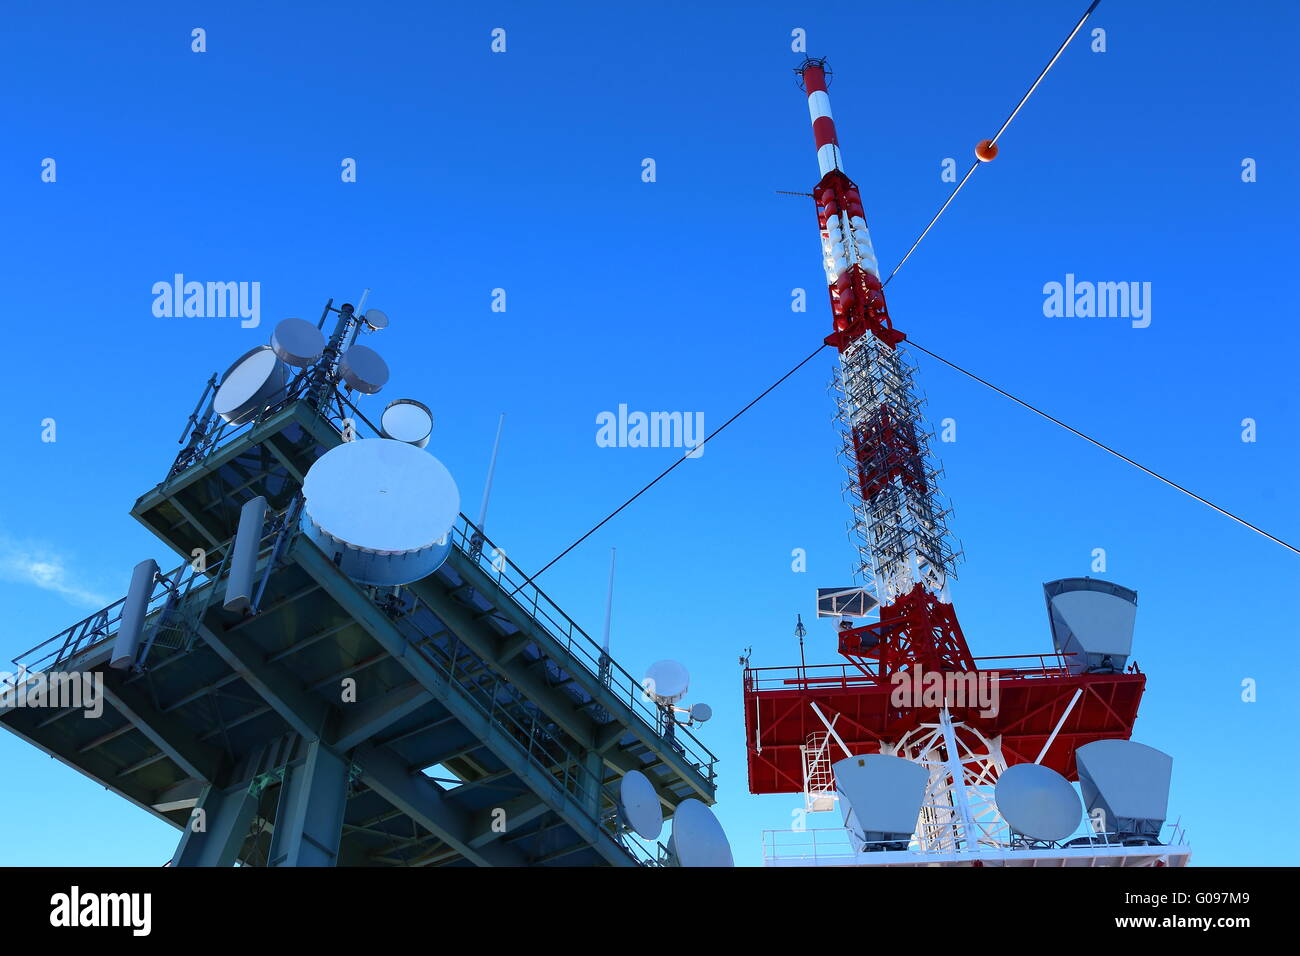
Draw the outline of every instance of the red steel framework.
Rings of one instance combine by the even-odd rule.
[[[879,602],[879,620],[839,631],[839,652],[849,664],[785,668],[745,668],[744,686],[749,782],[752,793],[799,792],[804,788],[804,749],[813,734],[833,732],[854,755],[879,752],[922,724],[938,721],[939,706],[897,706],[894,682],[920,674],[959,675],[973,690],[981,680],[987,697],[996,681],[997,708],[948,706],[954,720],[964,721],[998,743],[1008,765],[1036,760],[1049,739],[1053,742],[1041,762],[1076,780],[1074,749],[1096,739],[1130,737],[1146,681],[1141,672],[1073,674],[1061,655],[1032,655],[1016,658],[973,658],[949,598],[948,586],[958,555],[951,547],[936,479],[911,368],[900,347],[907,336],[892,325],[858,187],[844,172],[827,90],[829,72],[823,59],[809,58],[797,70],[806,91],[822,178],[813,190],[833,317],[833,331],[825,340],[840,353],[837,380],[846,461],[862,558],[860,571]]]

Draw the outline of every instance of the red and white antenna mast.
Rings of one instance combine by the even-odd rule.
[[[840,632],[840,652],[851,659],[862,657],[878,660],[883,677],[906,666],[936,671],[973,670],[975,666],[950,602],[949,587],[958,555],[951,544],[937,485],[938,469],[930,459],[920,400],[912,385],[913,369],[898,347],[906,336],[892,325],[858,187],[845,173],[827,91],[828,70],[825,59],[809,58],[796,70],[807,93],[821,179],[813,190],[835,329],[825,340],[838,350],[840,361],[836,379],[840,420],[844,430],[843,459],[849,474],[862,577],[880,604],[880,621]]]

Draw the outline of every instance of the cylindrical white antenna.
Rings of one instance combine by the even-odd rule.
[[[365,304],[371,291],[371,288],[366,288],[360,298],[355,311],[357,315],[364,315]]]
[[[485,485],[481,508],[477,525],[481,534],[484,530],[494,473],[505,415],[501,412]]]
[[[602,650],[604,655],[608,657],[610,642],[612,611],[612,603],[614,582],[616,549],[611,548],[611,553],[606,607],[603,633]]]

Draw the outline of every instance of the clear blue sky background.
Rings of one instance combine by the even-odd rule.
[[[807,190],[818,178],[805,102],[793,79],[792,28],[836,69],[831,96],[848,170],[861,186],[881,263],[891,267],[948,194],[939,165],[992,134],[1081,12],[1084,0],[877,0],[871,3],[425,4],[10,4],[0,38],[4,133],[0,264],[8,323],[0,479],[4,661],[124,592],[132,565],[147,555],[175,562],[126,512],[165,473],[202,383],[291,315],[316,317],[326,297],[351,301],[368,285],[393,326],[369,342],[389,358],[393,383],[367,409],[404,394],[430,403],[439,418],[432,446],[476,504],[499,411],[508,415],[489,531],[524,568],[537,568],[674,458],[674,450],[597,448],[595,415],[617,409],[703,411],[711,429],[807,353],[829,326],[811,204],[774,190]],[[1291,540],[1297,540],[1294,258],[1298,206],[1293,3],[1171,3],[1103,3],[1091,24],[1107,30],[1107,53],[1093,53],[1082,34],[1003,139],[1001,158],[980,172],[889,289],[894,321],[917,340]],[[1176,756],[1171,812],[1185,821],[1200,864],[1297,863],[1296,827],[1253,833],[1295,789],[1297,557],[931,361],[920,361],[931,419],[956,418],[959,440],[937,446],[965,552],[954,602],[976,655],[1037,653],[1051,646],[1040,583],[1089,571],[1092,549],[1106,548],[1109,577],[1140,592],[1135,655],[1150,679],[1135,737]],[[747,794],[738,653],[751,644],[756,666],[795,662],[794,614],[812,617],[814,587],[846,582],[852,559],[831,415],[829,350],[541,579],[546,590],[598,634],[609,547],[620,549],[613,649],[629,671],[671,655],[693,669],[692,698],[711,702],[717,715],[702,736],[722,757],[719,811],[742,864],[760,862],[760,830],[787,827],[796,797]],[[173,853],[175,832],[7,734],[0,736],[0,863],[159,865]],[[243,330],[236,319],[155,319],[150,287],[179,271],[194,280],[261,281],[263,327]],[[1154,320],[1044,318],[1042,286],[1070,272],[1085,280],[1152,282]],[[830,625],[812,625],[810,659],[835,661]],[[189,52],[194,26],[207,29],[208,53]],[[39,181],[42,158],[57,159],[58,183]],[[358,183],[340,182],[342,158],[357,159]],[[1240,181],[1242,158],[1258,160],[1258,183]],[[508,312],[490,312],[492,288],[507,289]],[[508,52],[489,52],[494,27],[507,29]],[[808,289],[808,312],[790,310],[794,287]],[[1240,441],[1244,417],[1258,420],[1258,442]],[[1241,702],[1242,679],[1258,680],[1258,702]],[[642,158],[657,160],[657,183],[641,182]],[[807,549],[807,573],[791,572],[793,548]],[[45,417],[57,420],[57,443],[40,442]]]

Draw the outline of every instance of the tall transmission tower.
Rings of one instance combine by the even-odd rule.
[[[859,570],[880,607],[880,621],[840,633],[840,652],[853,659],[860,656],[880,660],[887,675],[914,663],[934,671],[971,670],[975,666],[950,600],[949,585],[959,555],[952,546],[937,481],[940,473],[928,450],[928,437],[913,382],[914,370],[900,347],[906,336],[892,325],[859,189],[844,171],[827,89],[829,71],[824,59],[808,58],[797,71],[806,92],[822,178],[813,190],[834,326],[826,341],[840,353],[836,378],[838,415],[843,431],[842,459],[847,471],[856,533],[859,537]]]
[[[1051,653],[974,658],[953,609],[950,590],[959,553],[952,543],[922,411],[902,333],[892,322],[859,188],[846,173],[830,105],[826,60],[808,57],[796,71],[807,98],[821,178],[812,190],[834,327],[824,341],[838,351],[835,387],[862,588],[819,588],[817,615],[839,618],[838,649],[847,664],[807,666],[801,653],[798,667],[758,668],[742,658],[749,785],[753,793],[803,793],[805,812],[842,811],[844,847],[825,846],[835,828],[766,831],[763,851],[768,865],[905,865],[1160,866],[1185,864],[1191,855],[1180,828],[1166,823],[1172,757],[1130,739],[1147,678],[1129,662],[1137,592],[1107,581],[1071,577],[1043,584],[1054,646]],[[981,163],[997,154],[988,140],[975,151]]]

